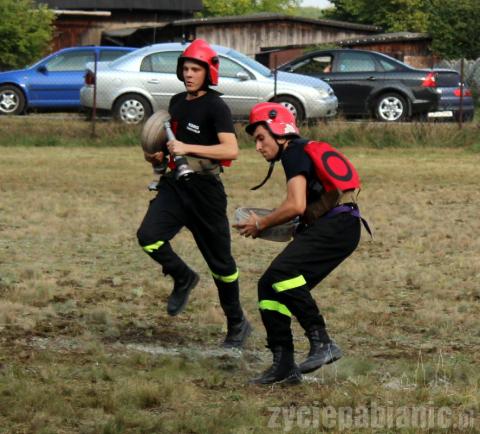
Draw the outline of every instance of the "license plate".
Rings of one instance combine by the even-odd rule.
[[[453,111],[439,111],[435,112],[430,112],[428,113],[428,117],[453,117]]]

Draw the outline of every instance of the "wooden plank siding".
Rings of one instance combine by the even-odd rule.
[[[291,22],[276,22],[248,23],[244,22],[239,24],[231,23],[226,24],[204,25],[200,24],[196,26],[195,35],[197,38],[201,38],[215,44],[231,47],[252,57],[257,53],[263,50],[284,46],[307,46],[333,42],[343,39],[372,34],[355,30],[313,26],[308,24]]]
[[[81,11],[76,15],[58,14],[54,24],[54,36],[52,40],[51,47],[52,52],[62,48],[80,45],[99,45],[102,41],[102,34],[108,31],[127,28],[131,29],[147,27],[155,28],[157,26],[167,24],[181,17],[180,15],[168,12],[167,13],[138,11],[134,13],[127,11],[114,11],[111,16],[107,17],[98,16],[98,17],[82,15]],[[117,45],[113,43],[106,43],[109,45]],[[154,39],[147,42],[154,43]]]

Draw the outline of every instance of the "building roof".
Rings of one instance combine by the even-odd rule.
[[[327,19],[316,19],[273,13],[261,13],[257,14],[238,16],[210,17],[204,18],[198,18],[178,20],[174,21],[173,25],[197,25],[209,25],[235,23],[260,22],[271,21],[290,21],[317,25],[318,26],[357,30],[362,30],[368,32],[377,32],[381,30],[380,27]]]
[[[53,11],[55,15],[59,16],[60,15],[86,16],[97,16],[110,17],[111,15],[111,11],[96,11],[74,10],[70,10],[54,9]]]
[[[203,8],[202,0],[184,0],[180,1],[174,0],[77,0],[73,1],[69,0],[35,0],[39,3],[45,4],[52,9],[58,9],[67,10],[71,9],[80,10],[131,10],[174,11],[188,10],[189,11],[201,11]]]
[[[341,46],[349,46],[362,45],[375,44],[387,42],[406,42],[424,40],[430,40],[431,36],[427,33],[398,32],[396,33],[389,33],[377,34],[369,36],[355,38],[338,41],[337,44]]]

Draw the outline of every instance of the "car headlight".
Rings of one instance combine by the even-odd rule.
[[[334,95],[333,89],[329,88],[330,89],[321,88],[317,88],[316,90],[321,98],[328,98]]]

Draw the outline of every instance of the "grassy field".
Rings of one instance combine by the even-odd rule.
[[[431,147],[438,148],[461,148],[480,152],[479,121],[464,123],[461,129],[456,122],[414,122],[388,125],[380,122],[352,122],[330,121],[326,123],[320,122],[308,128],[302,127],[303,132],[312,132],[314,136],[341,146],[364,147],[379,149],[394,147],[415,148]],[[127,147],[137,145],[141,130],[141,126],[129,126],[109,121],[98,121],[94,131],[90,122],[80,120],[78,116],[52,115],[30,115],[32,116],[0,117],[0,147],[24,146],[29,147]],[[237,124],[237,132],[240,140],[246,147],[251,146],[249,139],[244,131],[244,125]]]
[[[220,351],[219,345],[226,330],[215,290],[207,268],[187,231],[180,232],[173,246],[202,277],[184,314],[171,319],[164,310],[171,283],[137,245],[135,235],[152,194],[145,189],[152,176],[137,147],[1,147],[0,169],[0,433],[138,433],[207,434],[355,432],[480,432],[480,237],[478,173],[480,157],[470,145],[462,149],[344,147],[362,175],[361,209],[376,233],[373,241],[364,233],[358,251],[313,291],[333,336],[346,353],[343,359],[306,377],[304,384],[290,388],[249,386],[246,381],[271,363],[256,305],[256,281],[283,244],[244,239],[233,233],[233,250],[241,273],[242,301],[255,330],[244,353]],[[231,217],[236,206],[275,206],[284,195],[283,173],[278,166],[271,181],[256,193],[248,189],[264,177],[267,166],[252,149],[244,149],[239,160],[224,175]],[[297,360],[309,350],[298,324],[294,322]]]

